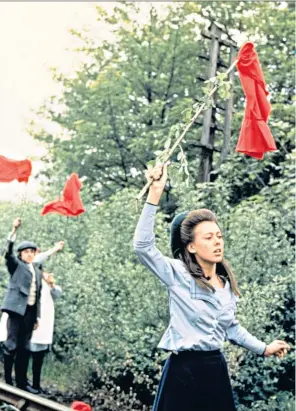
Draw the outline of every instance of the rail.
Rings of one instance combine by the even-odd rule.
[[[31,394],[15,387],[8,385],[4,383],[0,382],[0,400],[8,404],[13,406],[16,410],[23,411],[69,411],[70,408],[52,401],[33,394]]]

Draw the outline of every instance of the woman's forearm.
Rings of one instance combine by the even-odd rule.
[[[158,205],[163,191],[162,189],[156,189],[150,188],[147,198],[146,202],[154,205]]]

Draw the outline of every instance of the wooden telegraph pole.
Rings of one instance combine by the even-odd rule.
[[[198,175],[198,182],[206,182],[210,181],[210,175],[218,172],[220,166],[227,156],[229,149],[229,144],[231,133],[231,124],[233,108],[233,98],[232,93],[230,98],[225,104],[223,108],[224,112],[224,122],[223,126],[219,125],[216,116],[216,107],[212,107],[205,111],[203,118],[203,123],[202,134],[200,144],[201,149],[199,170]],[[210,40],[210,48],[209,57],[203,57],[210,61],[209,62],[207,78],[216,77],[218,67],[228,67],[220,59],[220,45],[223,45],[229,48],[229,57],[228,66],[232,63],[238,49],[235,43],[231,41],[222,39],[221,37],[223,33],[223,26],[217,23],[213,22],[209,32],[202,32],[203,37]],[[221,151],[214,147],[215,139],[215,132],[218,130],[223,131],[223,145]],[[218,150],[221,154],[218,164],[215,170],[213,170],[213,152]],[[229,76],[229,80],[233,81],[234,73],[233,70]],[[214,102],[216,103],[217,97],[215,93],[214,98]]]

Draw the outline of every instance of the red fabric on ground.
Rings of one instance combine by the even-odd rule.
[[[87,404],[83,402],[78,401],[74,401],[71,405],[70,409],[78,411],[92,411],[92,409],[89,404]]]
[[[80,195],[80,189],[82,185],[77,174],[73,172],[70,177],[66,183],[63,191],[63,195],[61,200],[52,201],[46,204],[42,210],[40,214],[44,215],[48,213],[57,213],[66,216],[77,216],[86,211],[85,210]]]
[[[271,106],[267,98],[268,93],[266,89],[266,85],[258,57],[252,42],[246,42],[241,48],[237,56],[239,60],[237,64],[240,79],[246,98],[246,106],[238,142],[236,147],[236,151],[241,152],[258,159],[263,159],[265,152],[277,150],[276,145],[270,130],[267,124],[269,114],[271,110]]]

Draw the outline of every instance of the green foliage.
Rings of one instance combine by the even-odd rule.
[[[294,411],[295,409],[295,403],[293,393],[284,391],[277,394],[272,395],[268,401],[267,403],[263,401],[257,401],[256,403],[252,404],[252,410],[265,411],[273,410],[282,411]],[[243,406],[239,406],[238,411],[249,411],[250,409],[251,408],[241,405]]]

